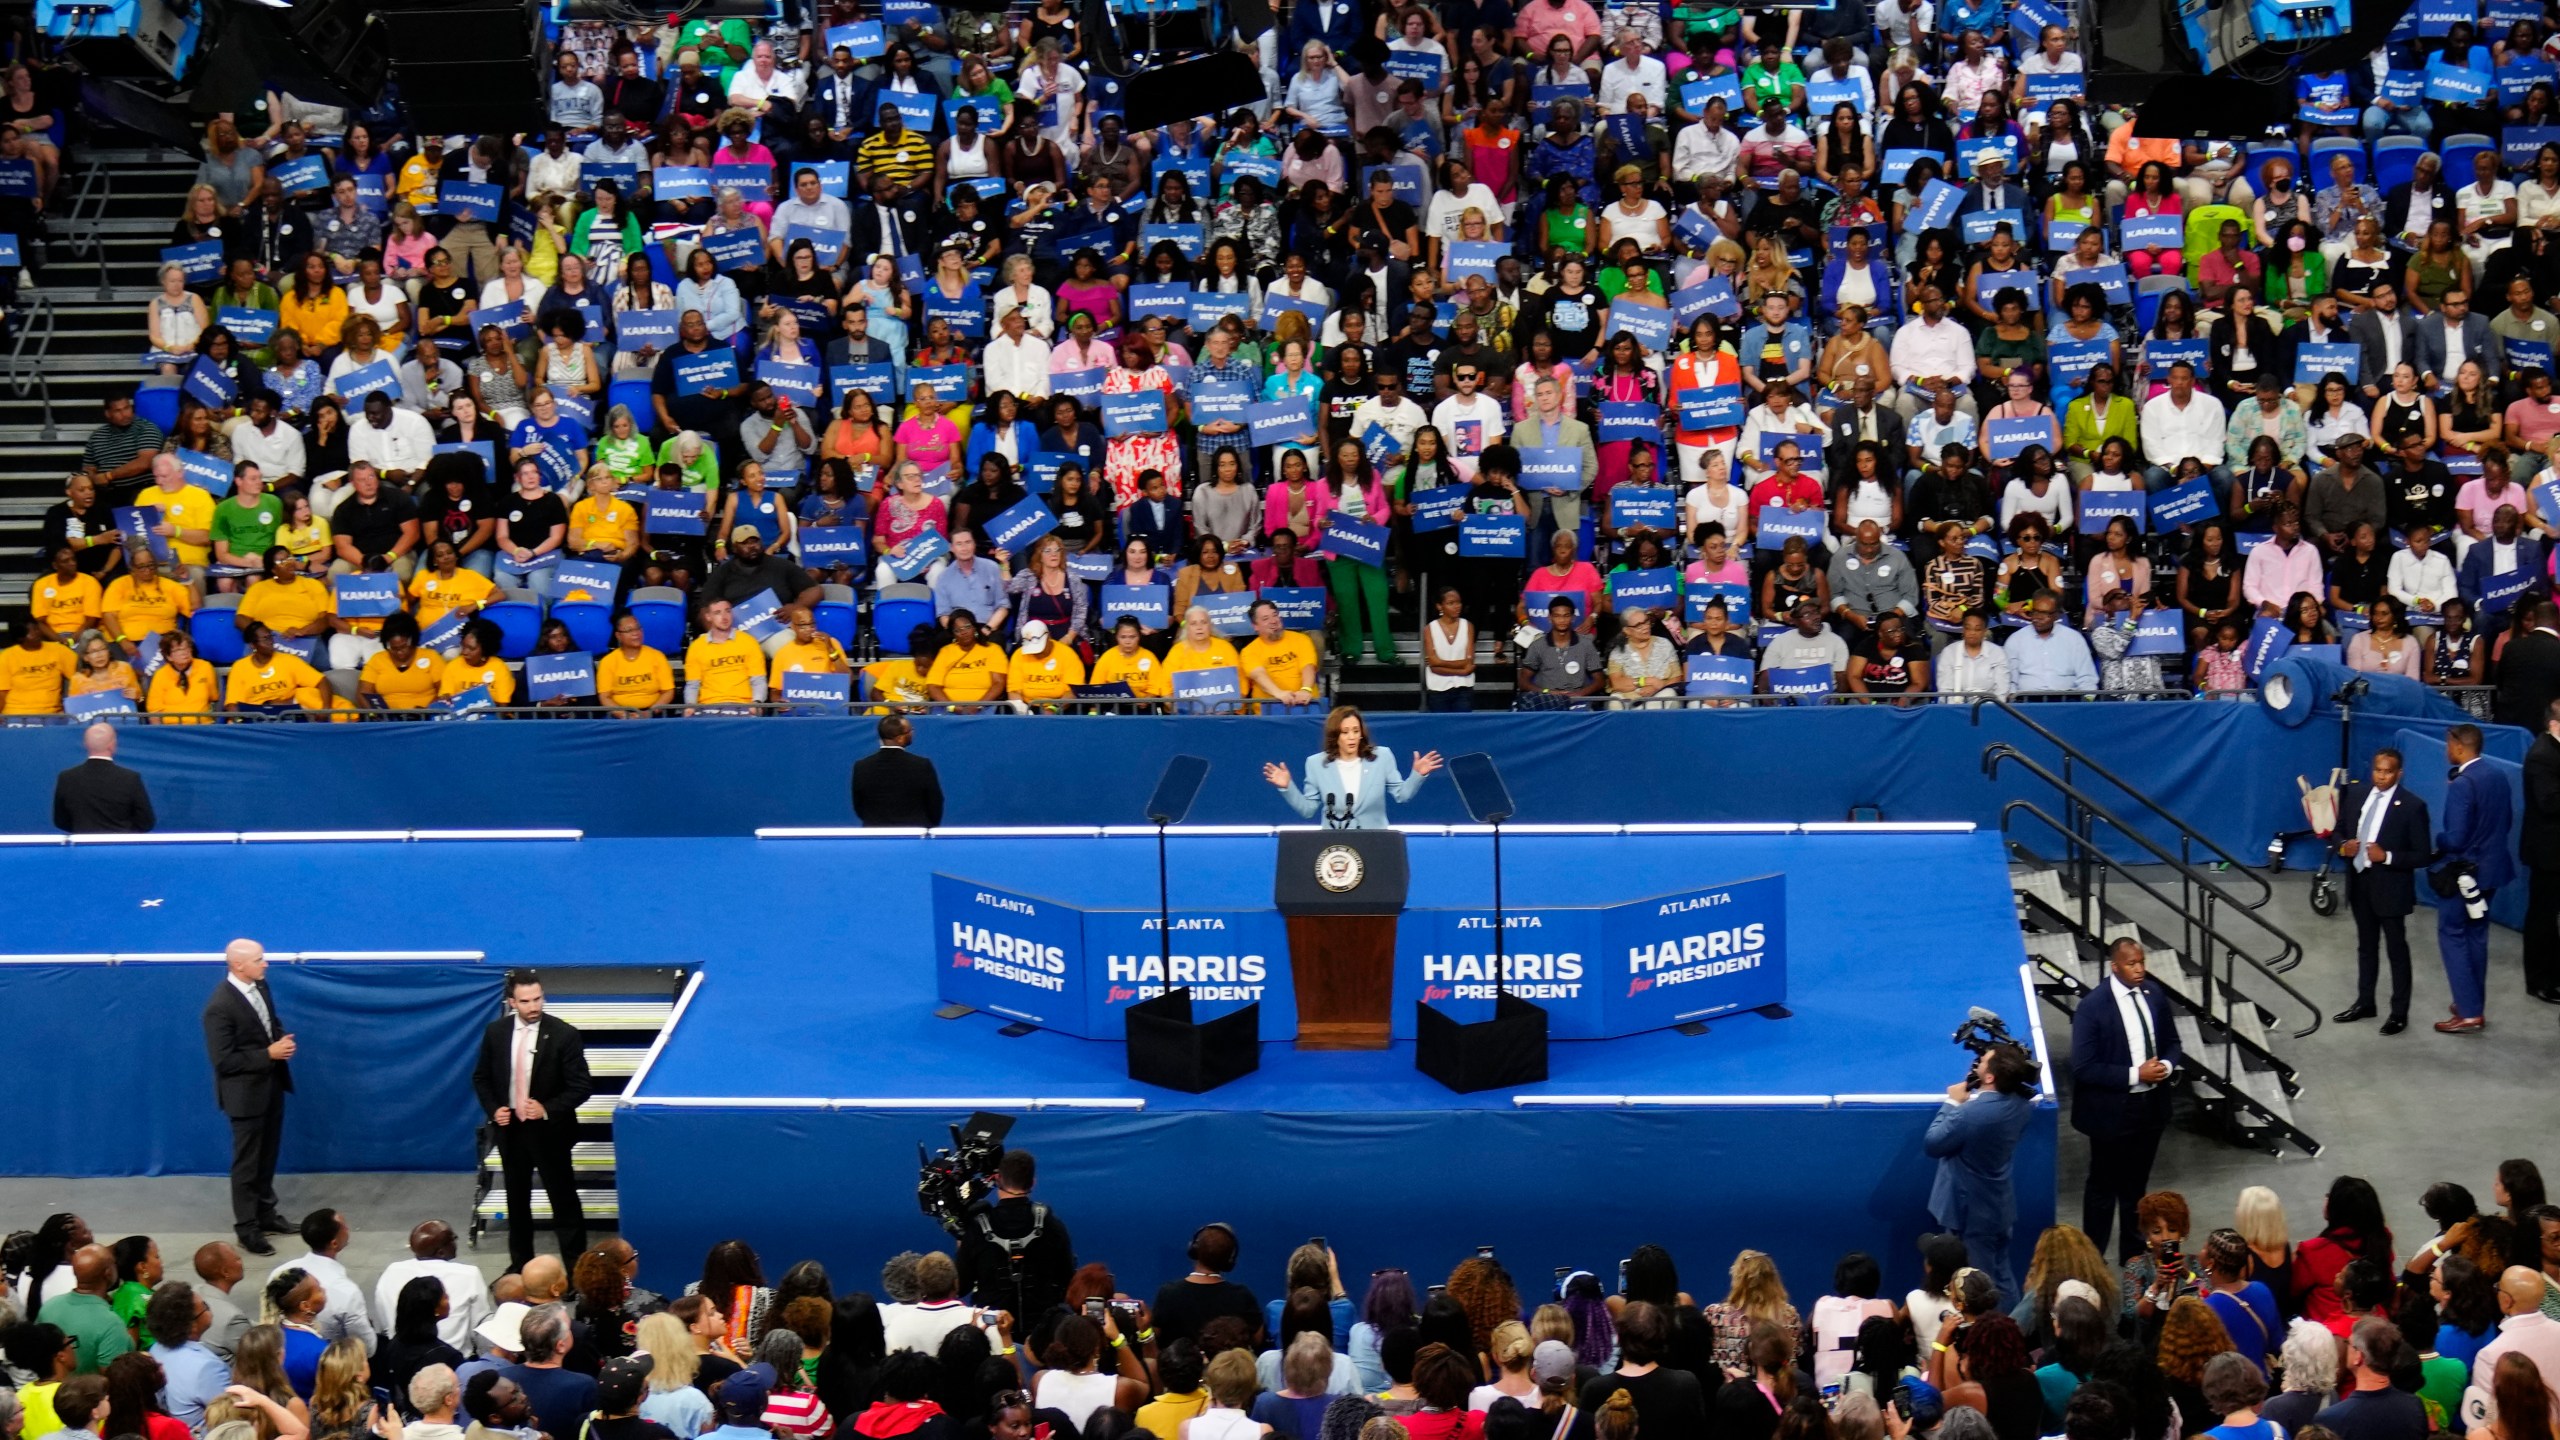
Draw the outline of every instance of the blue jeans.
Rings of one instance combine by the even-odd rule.
[[[1426,690],[1424,698],[1424,710],[1430,713],[1468,713],[1474,709],[1474,690],[1472,686],[1441,690]]]
[[[2490,921],[2470,921],[2461,902],[2438,905],[2437,936],[2454,1008],[2461,1018],[2482,1018],[2484,1011]]]
[[[2171,486],[2173,479],[2170,470],[2157,466],[2145,467],[2143,474],[2145,492],[2155,493]],[[2214,466],[2206,473],[2218,494],[2231,482],[2231,474],[2227,466]]]
[[[2414,106],[2388,111],[2377,105],[2365,108],[2362,120],[2363,137],[2369,142],[2388,133],[2404,133],[2426,140],[2432,135],[2433,119],[2422,106]]]

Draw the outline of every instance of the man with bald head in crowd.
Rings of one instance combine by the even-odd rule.
[[[44,1322],[58,1327],[76,1347],[76,1373],[86,1374],[102,1373],[108,1362],[134,1348],[129,1333],[107,1299],[118,1283],[117,1267],[110,1249],[93,1243],[74,1251],[70,1260],[75,1282],[73,1291],[48,1302],[42,1310]]]
[[[457,1234],[447,1222],[431,1219],[414,1226],[408,1237],[409,1258],[387,1265],[379,1278],[372,1297],[374,1323],[386,1335],[392,1331],[399,1294],[411,1280],[425,1276],[439,1281],[449,1301],[448,1313],[436,1323],[440,1340],[465,1354],[471,1353],[471,1332],[493,1312],[488,1288],[477,1268],[458,1260]]]
[[[2498,1361],[2508,1352],[2520,1353],[2534,1362],[2550,1386],[2553,1377],[2560,1377],[2560,1323],[2543,1312],[2546,1285],[2542,1274],[2528,1266],[2511,1266],[2503,1271],[2498,1285],[2498,1303],[2501,1316],[2496,1334],[2476,1352],[2472,1363],[2470,1387],[2465,1400],[2465,1415],[2483,1415],[2494,1409],[2493,1384]],[[43,1314],[48,1322],[55,1317],[49,1304]]]
[[[251,1317],[240,1309],[230,1293],[246,1273],[238,1251],[225,1242],[213,1241],[199,1247],[192,1260],[197,1278],[192,1287],[207,1307],[210,1322],[200,1341],[227,1364],[231,1360],[238,1337],[251,1325]]]

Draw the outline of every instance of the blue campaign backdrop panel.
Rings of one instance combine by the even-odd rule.
[[[297,1038],[296,1093],[287,1104],[282,1168],[304,1172],[390,1170],[457,1171],[471,1167],[476,1109],[468,1082],[482,1024],[497,1015],[502,965],[443,962],[272,963],[268,974],[278,1011]],[[12,1174],[133,1175],[224,1173],[229,1163],[229,1130],[216,1107],[200,1023],[203,1005],[225,973],[219,963],[13,964],[0,971],[0,986],[30,1055],[73,1056],[92,1052],[100,1035],[118,1036],[115,1064],[39,1066],[41,1100],[18,1117],[1,1171]],[[375,858],[361,866],[340,860],[332,889],[313,892],[308,908],[360,919],[381,852],[357,847]],[[189,925],[183,953],[218,949],[227,939],[201,940],[219,926]],[[56,936],[47,953],[78,953],[97,945],[94,922],[84,943]],[[274,933],[245,912],[235,918],[239,933]],[[85,873],[97,874],[104,854],[78,856]],[[165,875],[136,879],[144,889],[167,882]]]
[[[163,830],[224,831],[260,824],[278,793],[312,797],[295,822],[316,829],[580,827],[590,835],[745,834],[757,827],[851,824],[845,776],[876,745],[868,719],[699,718],[653,726],[573,721],[548,724],[142,727],[124,735],[119,758],[148,777]],[[1853,806],[1878,806],[1887,819],[1997,822],[2007,799],[2053,795],[2013,766],[1989,783],[1979,774],[1982,747],[2006,739],[2049,761],[2051,748],[1995,711],[1931,706],[1754,711],[1374,717],[1380,741],[1401,752],[1487,750],[1507,774],[1525,823],[1799,820],[1844,817]],[[1308,754],[1318,727],[1304,718],[932,717],[919,726],[918,752],[937,759],[952,825],[1134,823],[1166,754],[1199,753],[1215,766],[1192,823],[1291,824],[1291,814],[1256,777],[1264,761]],[[2235,854],[2249,855],[2300,821],[2295,774],[2325,775],[2338,754],[2334,711],[2287,729],[2255,705],[2187,704],[2054,704],[2029,707],[2034,717],[2154,796],[2216,798],[2212,804],[2168,802]],[[48,815],[53,775],[81,758],[74,727],[0,728],[0,815]],[[1766,786],[1623,785],[1625,774],[1661,774],[1662,755],[1742,746],[1761,754],[1841,757],[1841,763],[1797,765]],[[975,762],[1031,744],[1079,757],[1032,791],[1007,767]],[[1466,820],[1453,787],[1435,781],[1396,814],[1417,824]],[[416,787],[419,773],[509,775],[507,786]],[[744,772],[715,762],[745,748],[766,758]],[[2124,797],[2100,785],[2100,799],[2122,806]]]

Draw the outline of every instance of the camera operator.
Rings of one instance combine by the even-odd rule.
[[[1077,1265],[1067,1227],[1047,1206],[1030,1198],[1036,1179],[1036,1158],[1024,1149],[1007,1149],[997,1164],[994,1196],[963,1214],[957,1232],[961,1272],[977,1305],[1008,1310],[1025,1334],[1037,1318],[1062,1302]]]
[[[2012,1160],[2019,1138],[2031,1118],[2035,1061],[2015,1043],[1997,1043],[1981,1048],[1966,1079],[1948,1087],[1946,1102],[1929,1123],[1924,1142],[1925,1152],[1939,1162],[1928,1207],[1938,1223],[1964,1240],[1969,1261],[1992,1279],[2003,1307],[2019,1298],[2010,1253],[2016,1210]]]

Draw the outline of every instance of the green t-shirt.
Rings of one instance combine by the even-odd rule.
[[[255,502],[245,504],[237,494],[226,497],[215,508],[210,528],[214,544],[227,546],[234,557],[251,564],[259,563],[268,548],[274,545],[283,522],[283,505],[272,494],[262,493]]]
[[[1792,62],[1782,62],[1774,72],[1754,61],[1742,70],[1741,84],[1747,106],[1755,114],[1766,101],[1773,98],[1793,105],[1793,87],[1801,87],[1807,84],[1803,71]]]
[[[753,44],[753,35],[743,20],[731,18],[719,20],[696,19],[685,22],[679,32],[678,51],[689,48],[702,50],[701,60],[704,73],[714,75],[724,89],[742,65]],[[734,47],[735,58],[703,49],[707,42]]]
[[[653,477],[656,458],[653,446],[645,436],[636,434],[628,439],[617,439],[608,434],[595,441],[594,449],[595,461],[619,479],[639,477],[646,481]]]

